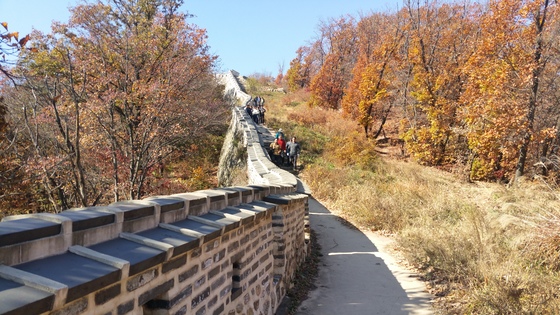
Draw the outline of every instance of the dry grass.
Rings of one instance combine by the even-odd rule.
[[[313,195],[332,210],[362,229],[381,230],[396,236],[403,255],[423,274],[431,290],[437,297],[435,305],[440,314],[560,314],[560,300],[557,292],[560,287],[560,200],[558,190],[538,181],[525,181],[513,189],[492,183],[466,183],[456,175],[435,169],[423,167],[411,162],[375,157],[373,144],[361,137],[354,123],[341,119],[339,114],[306,107],[304,101],[295,101],[300,96],[284,96],[276,101],[273,117],[276,126],[288,126],[290,131],[320,139],[315,141],[308,139],[302,150],[311,157],[305,161],[305,170],[300,174],[312,189]]]

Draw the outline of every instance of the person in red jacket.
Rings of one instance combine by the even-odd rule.
[[[281,152],[280,157],[281,157],[280,159],[283,166],[286,162],[286,142],[282,134],[280,134],[278,138],[278,143],[280,147]]]

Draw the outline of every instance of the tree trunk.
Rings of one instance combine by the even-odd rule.
[[[542,56],[543,42],[542,35],[546,18],[546,14],[549,2],[548,0],[544,1],[542,12],[538,12],[535,18],[535,24],[537,31],[537,37],[533,60],[535,65],[533,72],[532,70],[531,91],[526,119],[527,124],[520,149],[518,161],[516,167],[515,180],[524,175],[524,169],[532,136],[536,109],[539,83],[539,79],[544,67],[542,60]]]

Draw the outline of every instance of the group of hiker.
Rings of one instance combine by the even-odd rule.
[[[265,120],[265,115],[266,109],[264,105],[265,101],[264,98],[263,98],[259,96],[255,96],[257,97],[251,99],[247,101],[245,110],[255,123],[256,124],[264,124]]]
[[[290,166],[295,172],[297,169],[298,158],[300,154],[301,148],[294,135],[288,142],[281,127],[277,132],[274,140],[270,145],[269,153],[272,160],[276,165],[283,166]],[[255,124],[265,124],[265,116],[266,108],[264,107],[265,99],[259,96],[257,96],[247,101],[245,109],[248,115],[251,117]]]
[[[272,160],[275,164],[284,166],[287,165],[291,167],[295,171],[297,170],[297,166],[298,160],[301,150],[301,148],[294,135],[290,140],[291,141],[286,142],[284,133],[281,127],[276,134],[274,141],[270,145],[270,153]]]

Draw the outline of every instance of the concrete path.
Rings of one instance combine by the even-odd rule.
[[[300,305],[296,314],[301,315],[327,315],[334,314],[350,315],[397,314],[434,314],[430,303],[431,297],[426,290],[424,283],[416,279],[412,273],[399,266],[393,257],[383,251],[390,242],[390,239],[371,233],[365,233],[353,228],[348,224],[342,224],[339,218],[314,199],[309,198],[311,228],[316,232],[323,256],[320,262],[318,279],[315,284],[317,288],[309,293],[309,298]]]

